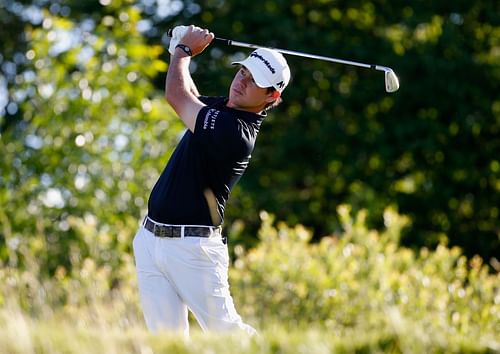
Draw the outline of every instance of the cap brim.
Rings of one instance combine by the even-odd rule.
[[[238,64],[246,67],[250,72],[255,82],[258,87],[263,88],[273,87],[273,85],[268,81],[255,62],[250,58],[248,58],[242,61],[232,62],[232,65],[238,65]]]

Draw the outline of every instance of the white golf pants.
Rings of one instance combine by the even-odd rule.
[[[141,226],[134,238],[133,245],[138,281],[139,294],[146,324],[149,330],[156,332],[163,330],[179,332],[189,336],[188,309],[192,311],[203,331],[221,331],[242,330],[252,335],[256,333],[255,329],[244,323],[236,311],[230,294],[228,280],[228,267],[229,259],[227,247],[223,242],[219,231],[209,238],[199,237],[167,238],[155,237],[153,233]]]

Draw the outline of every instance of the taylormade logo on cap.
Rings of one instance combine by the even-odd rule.
[[[249,70],[252,75],[254,80],[258,86],[262,88],[273,87],[280,92],[282,92],[288,84],[291,76],[290,70],[285,58],[282,54],[274,50],[265,48],[259,48],[250,54],[245,60],[231,63],[233,64],[239,64],[244,66]]]
[[[276,72],[276,71],[267,60],[258,53],[256,52],[254,52],[249,56],[254,57],[259,59],[268,67],[272,74],[275,74]]]

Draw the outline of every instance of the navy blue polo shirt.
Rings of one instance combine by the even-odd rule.
[[[232,189],[247,168],[264,115],[242,111],[226,107],[227,97],[199,97],[206,106],[201,109],[197,117],[194,133],[187,129],[154,187],[151,193],[148,204],[148,217],[159,223],[186,225],[219,225],[223,222],[225,205]],[[217,207],[211,209],[217,213],[210,213],[209,204]],[[213,203],[207,201],[207,196],[211,196]]]

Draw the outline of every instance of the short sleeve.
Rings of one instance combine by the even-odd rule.
[[[247,147],[242,136],[242,131],[239,120],[226,111],[222,111],[209,106],[204,106],[198,114],[194,134],[195,139],[204,149],[209,155],[215,158],[219,157],[224,158],[230,155],[232,156],[245,155],[247,152]]]
[[[198,99],[203,103],[210,106],[218,103],[224,101],[225,97],[221,96],[199,96]]]

